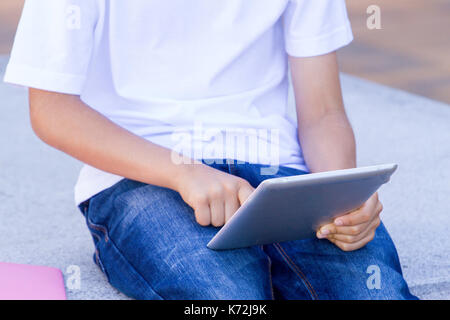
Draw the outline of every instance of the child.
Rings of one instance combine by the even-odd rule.
[[[268,178],[356,167],[354,136],[343,106],[335,51],[353,40],[344,0],[147,0],[125,1],[91,0],[42,0],[26,2],[5,80],[29,87],[30,115],[34,132],[46,143],[86,163],[75,186],[75,201],[85,216],[95,244],[95,260],[112,285],[129,296],[139,299],[413,299],[403,278],[395,248],[379,217],[382,207],[376,193],[360,209],[339,218],[317,231],[317,239],[297,241],[219,252],[207,249],[206,244],[223,224],[228,220],[261,181]],[[288,61],[294,87],[297,117],[291,117],[287,109]],[[381,287],[373,289],[367,286],[367,269],[375,264],[382,274]]]

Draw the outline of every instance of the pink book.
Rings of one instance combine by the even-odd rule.
[[[66,296],[62,272],[56,268],[37,266],[9,263],[0,263],[0,300],[65,300]]]

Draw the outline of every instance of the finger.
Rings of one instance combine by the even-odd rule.
[[[238,191],[238,197],[240,205],[242,205],[245,201],[252,193],[254,190],[254,189],[249,183],[245,181],[240,187]]]
[[[328,240],[344,251],[353,251],[361,248],[371,241],[372,241],[375,235],[375,231],[373,230],[369,235],[354,243],[348,243],[334,239],[333,239]]]
[[[381,213],[382,208],[381,203],[377,202],[379,203],[374,206],[370,204],[365,205],[359,209],[352,212],[346,215],[337,218],[333,223],[337,226],[349,226],[356,225],[371,221],[377,216]]]
[[[366,237],[372,232],[377,229],[377,228],[380,224],[380,219],[376,219],[374,220],[368,224],[366,226],[360,233],[356,234],[341,234],[339,233],[335,234],[331,234],[327,236],[327,239],[334,239],[342,242],[351,243],[355,243]]]
[[[239,201],[237,197],[235,196],[230,196],[227,200],[225,204],[225,224],[231,218],[238,209],[239,207]]]
[[[322,227],[318,230],[316,235],[319,239],[326,238],[331,236],[340,234],[345,235],[352,236],[356,236],[362,233],[373,225],[379,226],[381,219],[380,221],[379,215],[375,215],[371,221],[363,223],[358,225],[350,226],[338,227],[333,224],[329,224]]]
[[[371,220],[372,216],[372,211],[367,207],[363,207],[343,216],[339,217],[335,219],[334,224],[337,226],[351,226],[360,224],[365,223]]]
[[[210,205],[211,215],[211,224],[216,227],[218,227],[223,226],[223,225],[225,221],[225,206],[224,202],[220,199],[216,199],[211,201]]]
[[[337,232],[337,228],[333,223],[322,226],[322,227],[319,228],[316,233],[317,238],[322,239],[322,238],[326,238],[328,235],[333,234]]]
[[[378,194],[375,193],[364,203],[362,207],[352,212],[337,218],[336,218],[334,222],[336,226],[343,226],[356,225],[373,220],[374,216],[376,216],[380,214],[382,210],[382,205],[378,198]]]
[[[317,237],[320,238],[324,238],[328,236],[336,234],[357,235],[364,231],[370,223],[370,220],[369,222],[363,223],[358,225],[350,226],[339,227],[332,223],[321,227],[317,232]]]
[[[197,206],[195,210],[195,216],[197,223],[203,226],[207,226],[211,224],[211,217],[210,208],[208,204],[209,203],[202,203]]]

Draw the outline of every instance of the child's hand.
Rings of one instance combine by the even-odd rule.
[[[323,226],[318,230],[317,235],[318,239],[326,238],[344,251],[351,251],[356,250],[364,246],[369,242],[373,240],[376,229],[381,223],[379,216],[382,210],[382,205],[378,198],[378,194],[374,193],[365,203],[362,207],[350,213],[335,219],[334,223]]]
[[[179,178],[177,182],[177,189],[184,201],[194,209],[196,219],[199,224],[203,226],[207,226],[211,224],[217,227],[224,225],[251,194],[254,189],[246,180],[224,172],[212,168],[202,164],[197,164],[193,165],[188,165]]]

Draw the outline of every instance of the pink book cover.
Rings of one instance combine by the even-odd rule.
[[[63,276],[61,271],[57,268],[38,266],[27,265],[11,263],[0,263],[0,300],[65,300],[66,296]]]

